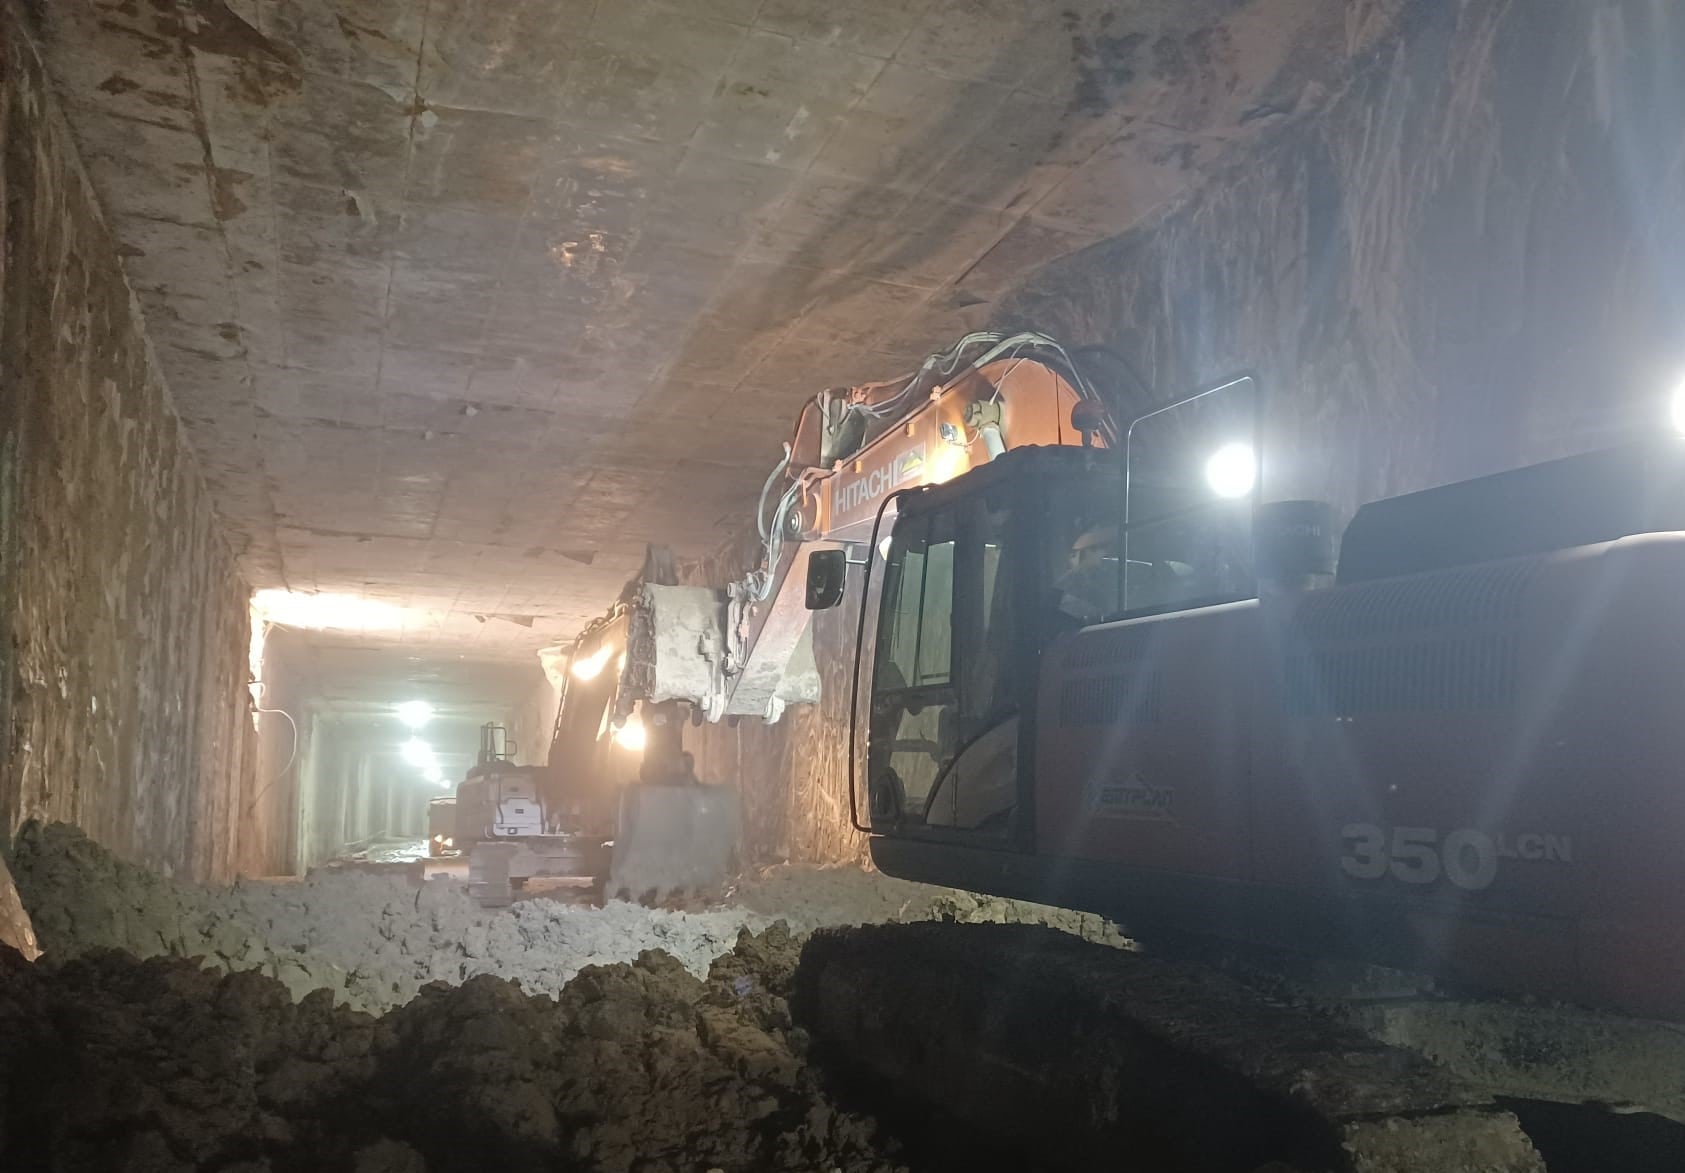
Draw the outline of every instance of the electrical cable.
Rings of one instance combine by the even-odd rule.
[[[287,761],[280,771],[259,789],[245,809],[245,814],[250,814],[264,795],[283,777],[290,771],[296,759],[299,746],[299,736],[297,724],[293,717],[283,709],[275,708],[266,708],[256,705],[254,700],[254,711],[260,714],[271,713],[279,715],[287,720],[292,730],[292,746]],[[261,682],[252,682],[261,688]]]

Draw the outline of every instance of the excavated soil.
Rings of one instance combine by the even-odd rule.
[[[826,926],[937,918],[1048,924],[1090,939],[1125,943],[1113,925],[1093,916],[898,881],[852,868],[779,870],[743,881],[723,905],[695,911],[651,909],[616,901],[601,907],[555,899],[525,899],[501,910],[481,910],[457,879],[433,879],[419,885],[401,874],[343,870],[323,871],[297,882],[243,882],[222,889],[179,885],[117,859],[71,825],[29,823],[20,831],[8,854],[11,868],[42,952],[60,962],[92,948],[118,949],[140,957],[196,958],[220,971],[256,970],[283,983],[296,1000],[315,989],[328,989],[336,1001],[374,1014],[407,1003],[429,982],[462,983],[482,974],[514,979],[528,993],[555,995],[587,964],[631,961],[652,948],[670,954],[695,976],[705,976],[713,959],[733,947],[740,930],[762,931],[780,919],[801,935]]]
[[[806,933],[822,925],[933,918],[1055,923],[1080,936],[1127,945],[1115,928],[1090,917],[906,884],[854,870],[784,870],[745,880],[728,905],[689,912],[531,898],[492,912],[476,907],[460,882],[335,870],[297,882],[244,883],[221,889],[180,886],[117,860],[70,826],[29,824],[9,847],[8,860],[44,953],[36,964],[0,945],[0,1169],[408,1172],[412,1171],[562,1169],[615,1171],[874,1170],[930,1167],[862,1112],[839,1105],[808,1059],[807,1033],[793,1025],[786,1001]]]
[[[184,960],[96,950],[56,967],[31,964],[0,946],[0,1168],[79,1170],[356,1170],[360,1173],[456,1170],[586,1169],[618,1172],[711,1169],[876,1171],[898,1168],[895,1149],[871,1120],[837,1109],[805,1061],[805,1037],[791,1025],[784,999],[799,945],[777,925],[756,937],[746,933],[702,980],[665,953],[650,952],[631,963],[585,967],[557,998],[525,994],[511,981],[481,974],[458,986],[431,984],[410,1002],[378,1019],[336,1004],[324,990],[294,1004],[282,984],[253,972],[218,975]]]

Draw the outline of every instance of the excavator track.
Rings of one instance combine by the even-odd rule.
[[[1487,1093],[1410,1051],[1386,1045],[1313,1006],[1272,998],[1213,970],[1078,940],[1053,930],[1021,925],[924,923],[823,931],[806,944],[791,1007],[831,1064],[897,1099],[947,1113],[1036,1155],[1048,1168],[1117,1169],[1125,1152],[1142,1168],[1250,1171],[1266,1167],[1335,1173],[1535,1173],[1545,1166],[1515,1118]]]

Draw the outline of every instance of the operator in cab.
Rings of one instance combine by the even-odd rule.
[[[1083,529],[1072,543],[1065,572],[1055,580],[1054,585],[1059,594],[1058,611],[1081,625],[1093,623],[1118,610],[1115,604],[1119,585],[1118,530],[1116,525],[1103,524]]]

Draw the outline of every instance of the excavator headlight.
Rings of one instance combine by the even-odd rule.
[[[1243,497],[1252,492],[1257,476],[1256,459],[1252,445],[1236,442],[1224,445],[1215,451],[1207,461],[1204,471],[1207,483],[1212,492],[1221,498],[1232,499]]]
[[[574,676],[581,680],[591,680],[598,676],[608,661],[612,651],[605,643],[589,655],[575,660],[571,669]]]
[[[632,752],[641,752],[645,747],[647,740],[647,734],[641,718],[633,716],[613,732],[613,739],[617,745]]]

